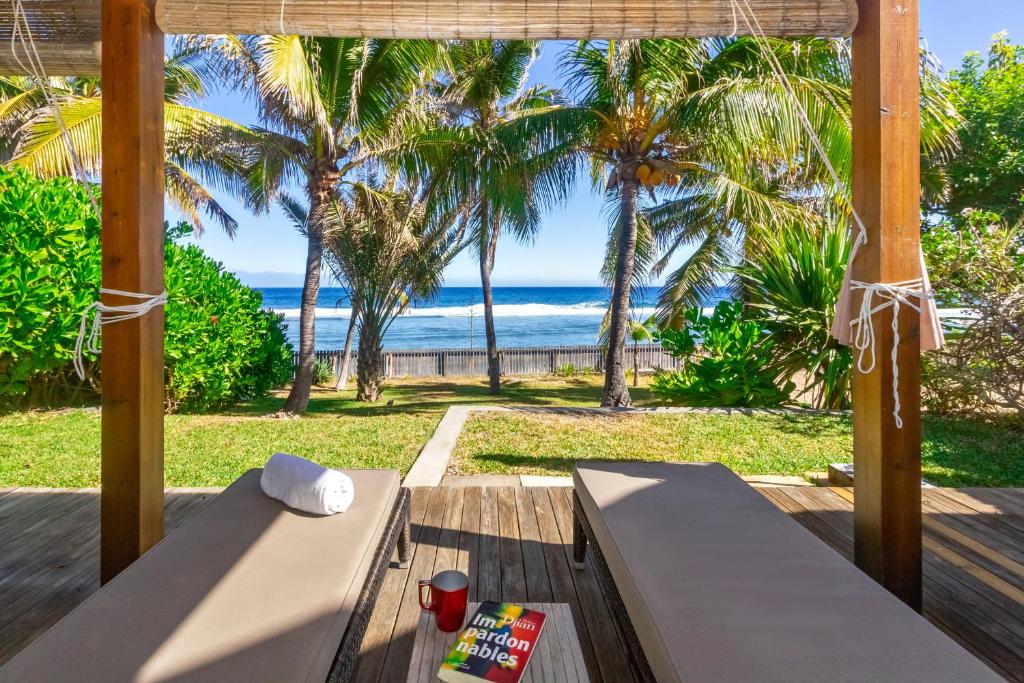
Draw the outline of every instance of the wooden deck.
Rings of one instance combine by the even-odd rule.
[[[416,581],[442,568],[459,568],[470,576],[470,599],[498,598],[518,602],[566,602],[572,609],[591,681],[631,681],[631,676],[602,591],[591,565],[578,572],[570,566],[571,514],[569,488],[442,487],[415,490],[412,503],[414,555],[409,569],[390,568],[361,651],[357,681],[403,681],[411,654],[419,610],[414,597]],[[1024,489],[930,489],[925,491],[925,615],[1007,678],[1024,681]],[[0,664],[98,588],[98,493],[94,490],[0,489]],[[783,487],[758,490],[844,556],[852,553],[852,494],[846,489]],[[175,528],[204,505],[215,490],[169,490],[167,497],[168,530]]]

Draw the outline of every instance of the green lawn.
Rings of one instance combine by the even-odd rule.
[[[508,382],[501,397],[490,396],[483,380],[397,382],[387,389],[382,402],[372,407],[353,401],[353,392],[315,391],[307,417],[287,420],[271,417],[283,405],[283,393],[215,415],[170,415],[166,420],[166,481],[169,486],[225,486],[248,468],[260,466],[276,450],[291,452],[333,467],[389,467],[406,472],[447,408],[455,404],[597,405],[600,394],[600,377],[573,379],[542,378]],[[560,416],[528,414],[489,414],[473,416],[458,443],[452,466],[461,473],[515,473],[568,474],[575,459],[620,458],[663,460],[719,460],[742,474],[799,474],[823,470],[829,462],[849,460],[851,438],[848,418],[804,415],[670,415]],[[7,413],[0,416],[0,487],[21,486],[85,487],[99,485],[99,415],[95,408]],[[925,476],[935,483],[945,485],[1024,486],[1024,435],[1012,428],[929,418],[925,424]],[[633,392],[639,406],[653,403],[644,387]]]
[[[315,390],[307,417],[287,420],[268,417],[283,407],[283,392],[217,415],[170,415],[165,422],[165,465],[167,486],[226,486],[248,468],[261,466],[272,453],[279,450],[307,457],[333,467],[385,467],[407,471],[446,409],[452,404],[503,403],[542,405],[596,405],[600,395],[599,378],[569,379],[545,378],[509,383],[500,397],[490,396],[483,380],[397,382],[386,390],[382,402],[371,407],[354,401],[354,391],[339,392]],[[70,409],[66,410],[17,412],[0,415],[0,487],[21,486],[86,487],[99,485],[99,412],[94,409]],[[636,392],[639,402],[649,400],[645,389]]]
[[[850,418],[804,414],[770,415],[657,414],[649,415],[579,416],[496,413],[475,415],[465,426],[453,457],[453,468],[461,474],[521,474],[568,475],[575,459],[623,459],[683,461],[719,461],[741,474],[802,475],[810,471],[824,472],[830,462],[850,462],[852,443]],[[1012,428],[927,417],[924,424],[923,459],[924,476],[934,484],[946,486],[1024,486],[1024,435]]]

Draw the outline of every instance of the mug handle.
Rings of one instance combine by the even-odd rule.
[[[430,580],[419,580],[418,585],[419,586],[418,593],[419,604],[422,610],[433,611],[432,597],[431,584]],[[426,589],[427,594],[430,598],[430,602],[426,602],[424,596],[424,589]]]

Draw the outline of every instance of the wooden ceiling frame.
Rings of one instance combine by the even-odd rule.
[[[222,25],[205,15],[214,6],[233,6],[232,0],[192,1],[201,11],[190,13],[182,0],[102,0],[103,155],[103,287],[156,294],[163,290],[163,32],[157,18],[160,10],[167,27],[186,32],[279,31],[279,0],[248,3],[263,10],[242,24],[242,13]],[[897,282],[920,278],[919,243],[919,85],[918,0],[856,0],[853,15],[853,203],[868,228],[868,243],[853,264],[853,278],[869,282]],[[904,428],[895,426],[892,365],[880,362],[870,374],[853,373],[856,564],[916,610],[921,608],[920,386],[919,318],[909,306],[899,312],[898,388]],[[161,538],[163,521],[163,313],[155,310],[142,318],[103,327],[102,496],[102,577],[108,580]],[[376,13],[422,8],[423,23],[393,24],[390,30],[367,19],[361,30],[402,37],[564,37],[558,18],[530,24],[523,15],[480,27],[481,34],[449,35],[431,17],[451,12],[514,6],[505,0],[382,2],[371,0],[286,0],[285,29],[314,30],[322,24],[300,25],[303,7],[362,6]],[[688,35],[684,19],[667,19],[673,9],[692,13],[703,6],[707,18],[717,11],[718,23],[699,24],[699,30],[722,35],[732,32],[731,12],[722,14],[722,0],[677,0],[667,3],[593,0],[602,7],[620,7],[620,22],[587,21],[606,37],[631,35],[628,8],[656,8],[635,36]],[[801,1],[750,0],[759,16],[773,6],[782,13],[766,32],[788,35],[786,18]],[[877,349],[892,349],[893,335],[890,320],[879,315],[875,327]],[[529,1],[514,4],[532,11],[555,4]],[[838,7],[833,0],[812,0],[815,8]],[[566,34],[578,30],[575,24],[565,27]]]

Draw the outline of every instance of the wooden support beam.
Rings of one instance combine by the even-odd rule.
[[[897,282],[920,278],[920,149],[918,0],[859,0],[859,21],[852,40],[853,169],[852,182],[853,203],[868,229],[868,241],[853,265],[853,279],[869,282]],[[891,308],[875,315],[876,367],[869,375],[854,373],[852,388],[854,416],[855,510],[855,559],[858,566],[909,605],[920,611],[922,596],[921,574],[920,361],[919,317],[909,306],[902,306],[898,320],[901,342],[898,349],[899,391],[903,428],[897,429],[894,417]],[[855,294],[854,310],[860,309],[859,293]]]
[[[102,0],[103,169],[102,174],[102,279],[104,288],[158,294],[164,290],[163,265],[163,107],[164,85],[163,67],[164,39],[155,22],[151,0]],[[102,327],[102,418],[101,581],[107,582],[163,537],[163,309],[158,308],[139,318]],[[105,304],[138,303],[104,294]]]

